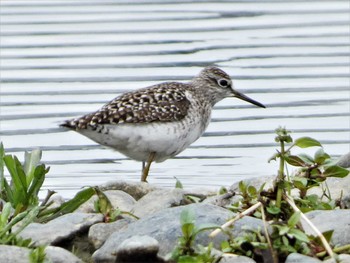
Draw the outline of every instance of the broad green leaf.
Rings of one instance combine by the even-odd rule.
[[[278,226],[279,231],[279,235],[282,236],[290,231],[290,228],[289,227],[285,225],[280,225],[282,226]]]
[[[276,206],[270,206],[266,208],[268,213],[273,214],[271,215],[276,215],[280,213],[281,212],[280,208],[279,208]]]
[[[308,181],[307,178],[301,177],[293,177],[293,182],[294,186],[298,188],[299,189],[304,189],[307,185]]]
[[[314,159],[310,156],[306,154],[301,153],[301,154],[296,155],[306,163],[310,165],[313,165],[315,163]]]
[[[307,162],[306,164],[305,161],[297,156],[293,155],[288,155],[290,156],[285,156],[284,158],[287,163],[293,166],[302,167],[303,167],[307,166]]]
[[[180,215],[180,223],[181,225],[188,224],[194,224],[195,220],[195,214],[193,210],[185,206]]]
[[[25,212],[29,212],[25,215],[26,216],[22,218],[20,222],[22,223],[20,225],[13,234],[17,235],[27,226],[35,220],[41,208],[39,206],[35,206],[34,208],[28,211],[28,210]]]
[[[291,230],[287,233],[290,235],[294,237],[300,241],[308,243],[310,241],[308,237],[305,233],[298,229],[292,228],[294,229],[289,229]]]
[[[323,152],[325,151],[321,148],[317,150],[315,154],[314,159],[317,164],[323,164],[325,161],[326,160],[330,158],[330,157],[327,153]]]
[[[9,217],[10,216],[12,207],[10,203],[8,201],[3,207],[3,208],[0,214],[0,229],[1,229],[7,224]]]
[[[35,171],[35,168],[38,166],[42,156],[42,151],[38,149],[36,149],[31,152],[25,152],[25,159],[23,167],[24,165],[24,170],[27,177],[26,178],[28,186],[33,179]]]
[[[45,176],[48,171],[48,169],[46,169],[44,164],[37,166],[34,172],[34,175],[33,180],[32,180],[28,190],[28,197],[35,203],[30,203],[35,205],[37,204],[38,196],[39,191],[45,179]]]
[[[336,177],[343,178],[349,174],[349,170],[346,169],[339,166],[331,166],[326,168],[323,174],[326,177]]]
[[[294,145],[295,145],[301,148],[305,148],[309,147],[320,146],[320,147],[322,146],[321,143],[314,139],[310,137],[302,137],[295,140]]]
[[[289,218],[288,223],[287,223],[290,228],[294,228],[299,221],[300,219],[301,213],[299,212],[294,212],[292,216]]]
[[[257,191],[255,187],[250,185],[251,186],[248,186],[247,190],[250,196],[256,196],[257,195]]]

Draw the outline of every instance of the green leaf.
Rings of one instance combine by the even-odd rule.
[[[296,155],[306,163],[310,165],[313,165],[315,162],[315,160],[310,156],[306,154],[303,153]]]
[[[187,239],[191,238],[194,234],[194,229],[195,227],[193,223],[186,223],[181,225],[181,229],[184,237]]]
[[[279,235],[282,236],[289,232],[290,228],[288,226],[284,225],[280,226],[278,226],[279,231]]]
[[[185,206],[180,215],[180,223],[181,225],[188,224],[194,224],[195,220],[195,214],[193,210]]]
[[[199,260],[195,257],[187,255],[183,255],[185,256],[180,256],[178,260],[178,263],[202,263],[197,261]]]
[[[305,148],[317,146],[322,146],[321,143],[314,139],[310,137],[302,137],[295,140],[294,145],[295,145],[301,148]]]
[[[251,186],[248,186],[247,190],[250,196],[256,196],[257,195],[257,191],[255,187],[250,185]]]
[[[180,180],[179,180],[175,177],[174,177],[176,180],[175,188],[183,189],[183,185]]]
[[[299,212],[294,212],[292,216],[289,218],[288,223],[287,223],[290,228],[294,228],[296,226],[300,219],[301,213]]]
[[[285,156],[284,158],[287,163],[293,166],[302,167],[308,166],[307,165],[307,164],[304,160],[297,156],[293,155],[288,155],[290,156]]]
[[[296,188],[300,189],[304,189],[307,186],[308,182],[307,178],[301,177],[294,177],[293,180],[293,184]]]
[[[281,212],[280,208],[279,208],[276,206],[270,206],[266,208],[268,213],[273,214],[271,215],[276,215],[280,213]]]
[[[29,185],[32,180],[33,180],[35,171],[35,168],[38,166],[42,156],[42,151],[38,149],[36,149],[31,152],[25,152],[25,159],[23,167],[24,167],[24,171],[26,175],[27,184]]]
[[[317,164],[323,164],[326,160],[330,158],[330,157],[327,153],[323,152],[325,151],[321,148],[317,150],[315,154],[314,159]]]
[[[300,241],[308,243],[310,241],[308,237],[305,233],[298,229],[292,228],[294,229],[289,229],[291,230],[287,233],[290,235],[294,237]]]
[[[48,171],[45,167],[45,165],[43,164],[38,166],[37,166],[33,174],[34,175],[33,180],[32,180],[28,190],[28,197],[35,201],[35,202],[30,204],[37,204],[38,196],[39,191],[42,186],[45,179],[45,176]]]
[[[40,219],[40,222],[46,222],[63,215],[69,213],[74,212],[80,205],[84,203],[88,200],[95,194],[95,191],[91,186],[80,191],[70,200],[65,202],[58,208],[54,209],[53,213]],[[39,217],[41,216],[39,213]]]
[[[337,177],[342,178],[346,177],[349,173],[349,170],[346,169],[336,165],[334,166],[327,167],[323,173],[324,176],[327,177]]]

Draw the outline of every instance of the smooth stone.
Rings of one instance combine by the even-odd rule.
[[[159,244],[157,240],[151,237],[147,236],[141,236],[137,235],[129,238],[123,241],[118,247],[116,252],[117,256],[116,262],[153,262],[157,261],[157,254],[159,250]]]
[[[344,168],[350,168],[350,152],[342,156],[338,159],[337,164],[338,165]]]
[[[108,191],[104,191],[104,193],[107,197],[111,203],[114,208],[118,208],[122,211],[125,211],[130,212],[133,206],[136,202],[134,198],[130,195],[122,191],[118,190],[106,190]],[[90,213],[96,213],[94,205],[95,201],[99,198],[95,195],[94,195],[86,202],[81,205],[75,212]]]
[[[310,257],[302,254],[296,253],[290,253],[286,259],[285,263],[299,263],[303,262],[308,263],[318,263],[322,262],[322,261],[316,258]]]
[[[168,208],[155,213],[150,216],[143,218],[132,223],[122,230],[114,233],[108,238],[102,247],[93,253],[93,258],[94,262],[115,262],[116,250],[120,243],[136,234],[141,235],[146,235],[156,239],[159,243],[159,256],[164,256],[171,252],[178,242],[178,238],[182,235],[180,223],[180,215],[185,206],[178,207]],[[210,224],[221,225],[225,223],[228,219],[233,217],[234,213],[226,209],[208,204],[192,204],[185,207],[194,210],[196,220],[194,225],[198,226],[202,224]],[[258,219],[249,217],[245,217],[235,222],[233,230],[233,235],[237,236],[246,231],[246,228],[255,229],[263,229],[263,222]],[[219,248],[222,241],[227,239],[227,235],[220,233],[212,239],[209,238],[210,231],[207,231],[199,234],[196,238],[196,243],[206,246],[211,241],[213,241],[215,247]]]
[[[337,210],[317,210],[306,213],[306,215],[310,220],[318,229],[322,233],[330,230],[334,230],[333,235],[331,240],[333,245],[342,246],[348,244],[350,239],[350,209],[339,209]],[[314,231],[310,227],[305,221],[301,219],[302,226],[306,233],[307,234],[315,235]]]
[[[133,214],[140,218],[150,215],[158,211],[171,207],[183,205],[189,203],[189,201],[185,200],[184,191],[181,189],[158,189],[160,190],[155,190],[147,194],[140,199],[134,206],[132,210]]]
[[[114,190],[120,190],[132,196],[135,200],[139,200],[141,198],[145,195],[154,190],[159,189],[158,187],[149,184],[144,182],[140,182],[128,181],[119,180],[117,181],[110,181],[100,186],[101,191]]]
[[[331,198],[337,200],[341,199],[345,208],[350,208],[350,175],[347,176],[343,178],[337,178],[333,177],[327,178],[326,182],[330,193]],[[308,195],[315,194],[319,196],[323,196],[323,191],[321,187],[313,187],[315,188],[311,188],[308,192]]]
[[[256,263],[256,261],[251,258],[244,256],[232,254],[226,253],[222,255],[221,258],[218,263]]]
[[[349,263],[350,261],[350,255],[348,254],[340,254],[338,255],[339,263]],[[329,258],[325,260],[324,259],[323,263],[336,263],[335,260],[331,259],[333,258]]]
[[[83,261],[70,252],[60,247],[51,246],[47,246],[45,250],[46,256],[48,259],[50,263],[63,263],[61,262],[70,263],[83,263]]]
[[[29,263],[30,261],[29,262],[30,249],[24,247],[20,247],[7,245],[0,245],[0,263],[7,263],[11,262],[22,263]]]
[[[62,216],[50,221],[46,224],[32,223],[27,226],[19,235],[24,239],[31,238],[35,245],[54,245],[69,239],[73,238],[76,233],[80,232],[87,231],[90,226],[103,221],[103,215],[101,214],[70,213]]]
[[[88,235],[89,241],[93,246],[96,249],[100,248],[110,235],[115,232],[120,230],[125,227],[130,223],[134,221],[134,220],[128,218],[126,219],[121,219],[114,222],[108,223],[99,223],[95,224],[90,227]]]
[[[30,263],[30,258],[29,258],[31,251],[32,250],[25,247],[21,247],[6,245],[0,245],[0,263],[7,263],[11,262],[22,263]],[[61,262],[70,263],[83,263],[83,261],[68,251],[62,248],[58,247],[49,246],[45,248],[46,260],[51,263],[63,263]]]

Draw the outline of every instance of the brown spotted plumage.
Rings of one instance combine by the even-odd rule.
[[[227,97],[236,97],[254,104],[260,107],[265,107],[260,103],[255,101],[235,90],[228,74],[216,67],[206,67],[190,83],[167,82],[131,92],[125,93],[106,104],[99,110],[75,119],[65,121],[61,126],[74,130],[102,145],[108,146],[135,160],[147,162],[143,169],[141,181],[146,181],[152,161],[161,162],[180,153],[203,134],[210,121],[212,107],[221,100]]]

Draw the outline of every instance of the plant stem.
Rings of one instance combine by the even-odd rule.
[[[215,230],[208,236],[212,238],[214,237],[222,231],[224,231],[236,221],[241,218],[247,215],[248,215],[253,212],[263,204],[260,202],[257,203],[246,210],[242,212],[237,215],[232,219],[227,222],[221,226],[221,228]]]
[[[285,162],[284,158],[285,152],[285,147],[284,142],[282,139],[280,142],[281,149],[280,156],[280,162],[279,167],[277,180],[276,184],[277,190],[276,202],[276,206],[281,209],[281,205],[282,195],[283,190],[281,186],[281,183],[284,179],[284,170]]]
[[[333,252],[328,242],[323,235],[316,227],[306,216],[305,214],[301,212],[299,208],[297,207],[292,198],[286,195],[285,194],[285,199],[293,209],[295,211],[296,211],[300,212],[301,218],[303,218],[305,221],[311,228],[314,231],[321,241],[325,249],[331,258],[332,258],[337,262],[336,256]]]

